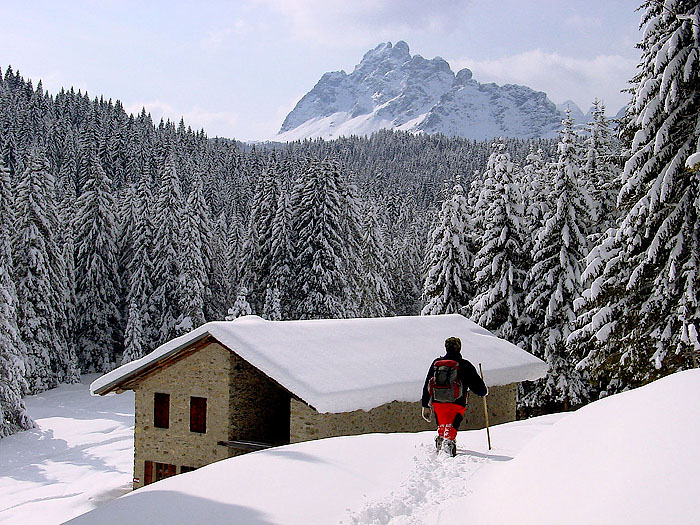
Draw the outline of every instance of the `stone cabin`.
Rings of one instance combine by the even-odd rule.
[[[491,425],[515,420],[517,382],[541,378],[546,372],[546,363],[459,315],[359,319],[290,321],[267,321],[255,316],[246,316],[231,322],[210,322],[159,347],[143,358],[126,364],[94,381],[90,390],[95,395],[135,391],[134,488],[252,450],[320,438],[378,432],[416,432],[435,428],[420,418],[421,391],[430,362],[444,351],[444,340],[452,335],[462,339],[462,354],[477,367],[481,362],[489,389],[488,406]],[[463,428],[484,428],[483,403],[471,400]]]

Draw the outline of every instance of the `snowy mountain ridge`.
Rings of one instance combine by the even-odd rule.
[[[455,74],[446,61],[439,57],[428,60],[419,55],[411,55],[407,43],[400,41],[394,45],[390,42],[383,43],[366,53],[350,75],[341,70],[324,74],[314,88],[301,99],[285,119],[278,134],[273,140],[282,142],[317,137],[329,139],[351,135],[367,135],[384,127],[418,133],[438,133],[478,140],[502,136],[520,138],[555,137],[564,113],[543,93],[524,86],[509,84],[501,86],[492,83],[482,84],[473,79],[470,69],[462,69]],[[578,113],[584,114],[576,107]]]

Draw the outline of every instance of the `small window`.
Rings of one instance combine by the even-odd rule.
[[[158,428],[169,428],[169,415],[170,395],[163,393],[154,393],[154,426]]]
[[[180,471],[180,473],[184,473],[193,471],[197,469],[196,467],[185,466],[181,466]]]
[[[144,485],[148,485],[152,483],[153,481],[153,462],[151,461],[145,461],[144,478]]]
[[[207,399],[200,397],[190,397],[190,432],[206,433],[207,405]]]
[[[162,479],[176,475],[176,466],[169,464],[159,463],[155,462],[155,481],[158,481]]]

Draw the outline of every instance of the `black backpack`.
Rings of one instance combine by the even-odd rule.
[[[442,403],[453,403],[463,396],[463,387],[462,383],[459,379],[459,364],[456,360],[442,359],[435,362],[433,366],[433,374],[429,384],[429,392],[433,402]]]

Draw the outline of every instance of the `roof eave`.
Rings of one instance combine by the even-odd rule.
[[[120,389],[120,386],[151,368],[155,366],[159,363],[175,355],[184,349],[208,337],[215,339],[208,331],[206,331],[174,348],[161,356],[157,360],[145,363],[131,371],[126,375],[118,378],[113,381],[102,386],[92,392],[93,395],[106,395]],[[129,390],[131,388],[123,388],[122,391]]]

